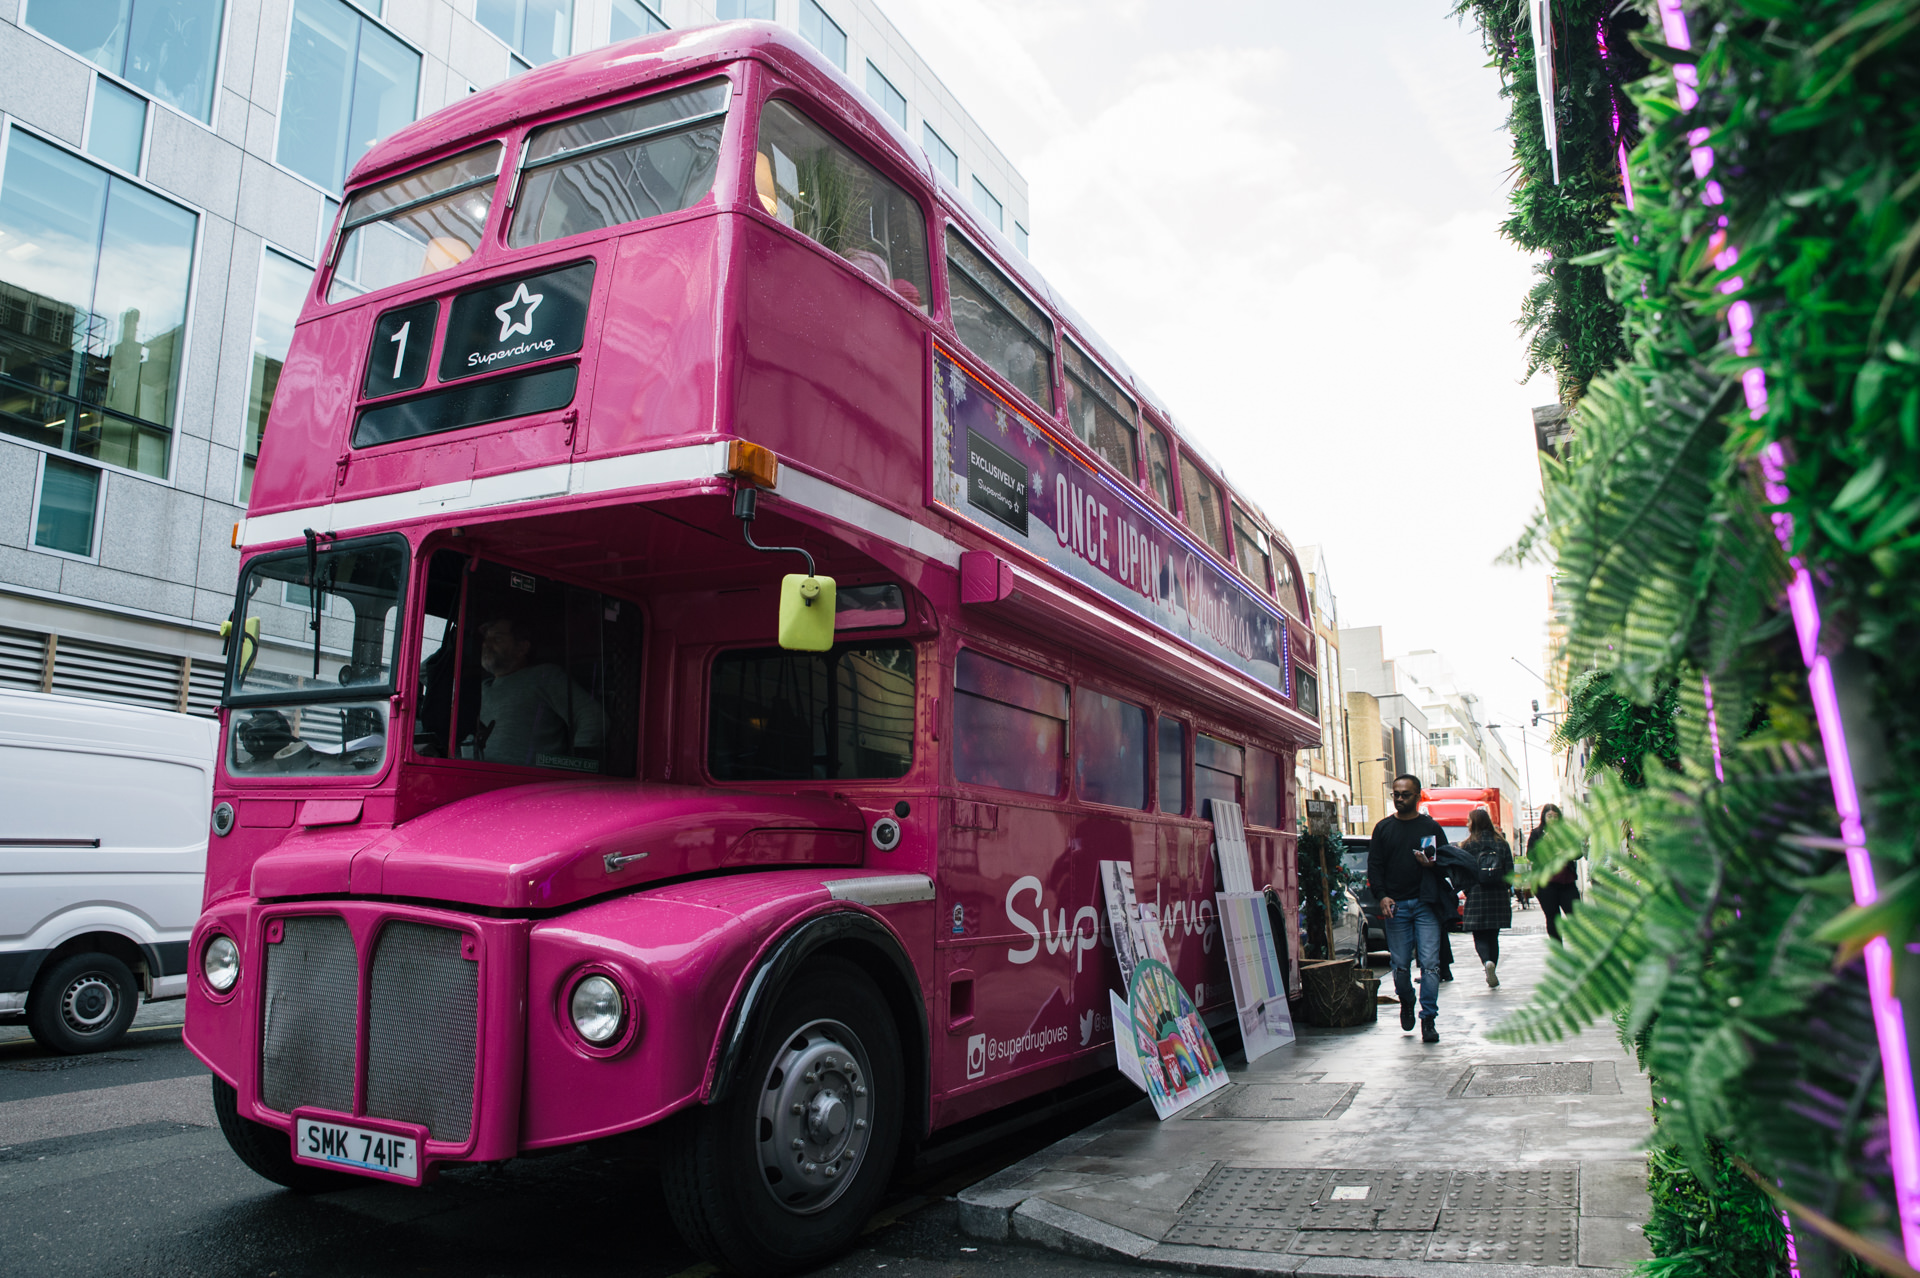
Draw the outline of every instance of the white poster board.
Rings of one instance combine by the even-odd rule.
[[[1295,1040],[1285,985],[1281,977],[1264,894],[1221,892],[1216,899],[1245,1053],[1249,1062]]]
[[[1215,799],[1210,801],[1211,818],[1214,826],[1215,842],[1222,882],[1226,891],[1232,893],[1250,893],[1256,890],[1252,880],[1249,850],[1245,834],[1241,808],[1235,803]]]

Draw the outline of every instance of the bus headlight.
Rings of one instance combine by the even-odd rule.
[[[597,1047],[607,1045],[619,1035],[627,1018],[624,1000],[618,986],[607,976],[595,973],[587,975],[575,985],[569,999],[569,1013],[576,1032],[589,1044]]]
[[[223,934],[215,934],[203,948],[202,965],[203,974],[209,985],[217,992],[224,993],[231,989],[237,981],[240,973],[240,958],[237,946],[231,938]]]

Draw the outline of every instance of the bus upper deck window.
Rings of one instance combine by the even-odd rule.
[[[946,241],[953,320],[959,340],[1043,408],[1053,410],[1051,326],[1048,317],[956,232],[949,228]]]
[[[1175,494],[1174,465],[1171,447],[1164,433],[1152,426],[1148,426],[1148,476],[1151,492],[1162,507],[1171,514],[1176,509]]]
[[[445,269],[467,260],[481,243],[503,147],[494,141],[350,197],[342,221],[342,244],[329,289],[328,302],[336,302]]]
[[[1063,346],[1067,375],[1066,390],[1068,419],[1075,434],[1112,466],[1133,481],[1138,479],[1136,418],[1132,402],[1102,370],[1069,341]]]
[[[1236,503],[1232,508],[1238,566],[1243,575],[1263,589],[1272,591],[1271,557],[1267,537]]]
[[[1290,558],[1283,550],[1278,556],[1274,564],[1276,579],[1276,592],[1283,609],[1290,614],[1301,615],[1301,605],[1297,591],[1297,576]]]
[[[1182,467],[1181,476],[1185,500],[1187,524],[1224,558],[1228,557],[1228,545],[1223,504],[1218,486],[1195,466],[1189,464]]]
[[[903,191],[784,102],[769,101],[762,112],[755,166],[756,196],[767,213],[829,249],[919,309],[926,311],[930,289],[925,222],[920,206]]]
[[[713,81],[538,128],[530,135],[509,241],[518,249],[682,210],[706,197],[714,178],[730,92],[726,81]]]

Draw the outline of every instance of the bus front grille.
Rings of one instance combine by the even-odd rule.
[[[474,1093],[478,963],[462,956],[463,934],[454,930],[409,922],[389,922],[377,939],[372,961],[369,994],[366,1111],[369,1116],[423,1123],[434,1140],[464,1143],[470,1132]]]
[[[266,946],[261,1036],[260,1102],[283,1114],[301,1107],[420,1124],[436,1142],[465,1143],[471,1134],[476,1081],[478,964],[462,931],[404,920],[388,920],[377,930],[368,960],[365,1075],[356,1109],[361,986],[359,957],[346,919],[334,914],[294,915],[280,921],[281,938]]]
[[[358,988],[358,962],[351,934],[344,919],[330,914],[286,918],[280,942],[266,946],[264,995],[261,1034],[261,1100],[269,1107],[285,1113],[303,1104],[349,1114],[353,1106]]]

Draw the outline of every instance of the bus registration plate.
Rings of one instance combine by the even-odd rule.
[[[417,1158],[418,1146],[414,1138],[349,1125],[299,1118],[296,1122],[294,1154],[299,1161],[333,1166],[372,1175],[415,1183],[420,1181]]]

